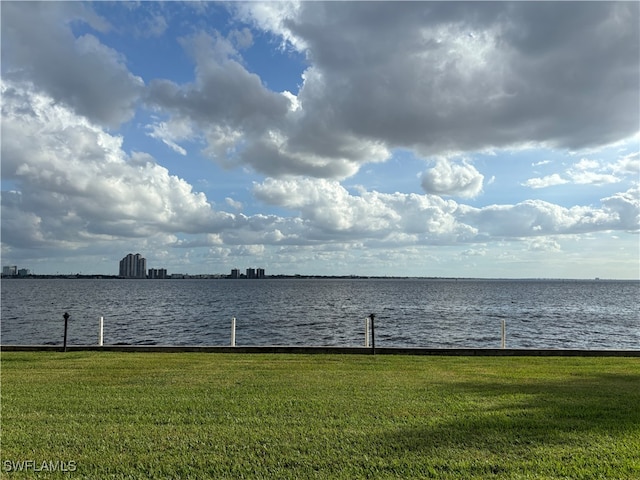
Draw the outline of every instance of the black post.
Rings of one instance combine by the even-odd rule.
[[[68,320],[70,316],[66,311],[63,316],[63,317],[65,321],[64,332],[63,351],[66,352],[67,350],[67,334],[68,324]]]
[[[374,323],[375,315],[372,313],[371,315],[370,313],[371,332],[372,350],[372,354],[375,355],[375,328]]]

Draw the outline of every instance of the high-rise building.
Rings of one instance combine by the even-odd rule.
[[[18,270],[17,266],[4,266],[2,271],[2,275],[5,276],[13,276],[17,275],[17,270]]]
[[[144,258],[138,253],[134,255],[130,253],[120,261],[119,270],[119,276],[126,278],[146,278],[146,259]]]
[[[241,274],[239,269],[231,269],[231,274],[226,278],[237,279],[241,278],[244,279],[265,279],[265,270],[261,268],[247,268],[244,274]]]
[[[149,269],[147,278],[152,279],[166,279],[168,278],[166,269]]]

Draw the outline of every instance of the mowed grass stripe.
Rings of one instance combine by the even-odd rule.
[[[640,358],[528,357],[459,357],[162,353],[78,352],[3,352],[2,357],[2,470],[10,478],[317,478],[561,479],[640,479]],[[74,461],[74,472],[9,471],[7,462]]]

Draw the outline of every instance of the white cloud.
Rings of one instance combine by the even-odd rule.
[[[633,153],[622,157],[614,162],[609,162],[583,158],[573,164],[565,171],[563,176],[557,173],[552,174],[541,178],[532,178],[521,184],[529,188],[538,189],[558,185],[568,184],[585,185],[594,185],[598,186],[619,183],[628,177],[637,177],[638,172],[640,172],[640,159],[637,153]]]
[[[290,20],[297,16],[301,7],[300,2],[283,0],[276,2],[231,2],[229,6],[239,18],[246,22],[250,23],[262,30],[272,32],[282,39],[281,48],[284,49],[292,47],[302,52],[306,47],[305,42],[291,31],[287,26]]]
[[[300,211],[304,219],[311,222],[314,228],[333,233],[349,231],[362,233],[369,232],[386,231],[397,216],[394,211],[376,198],[353,197],[337,181],[303,179],[297,180],[282,180],[268,179],[262,184],[254,185],[254,192],[259,199],[269,203]]]
[[[443,200],[435,195],[386,194],[361,190],[359,195],[352,195],[336,181],[304,179],[290,180],[268,179],[261,184],[254,185],[254,193],[257,198],[268,203],[291,209],[298,212],[310,238],[336,238],[335,234],[342,234],[341,239],[367,239],[372,244],[446,244],[488,241],[508,237],[523,238],[550,235],[562,235],[609,230],[632,230],[638,228],[638,200],[634,198],[634,190],[603,199],[601,208],[579,206],[568,208],[538,200],[528,200],[515,205],[494,205],[478,208]]]
[[[95,236],[105,235],[131,237],[141,237],[163,232],[185,232],[220,229],[232,218],[227,214],[213,212],[205,196],[193,192],[191,186],[159,165],[147,154],[135,153],[129,156],[122,151],[122,138],[110,135],[66,108],[55,104],[54,100],[31,89],[3,84],[2,158],[4,178],[14,180],[20,187],[20,203],[3,206],[3,215],[30,213],[38,218],[39,234],[34,237],[82,243]],[[3,229],[4,241],[11,242],[12,233]]]
[[[620,179],[614,175],[610,174],[600,173],[591,171],[579,170],[574,171],[569,172],[572,182],[578,184],[598,185],[602,185],[616,183],[620,182]]]
[[[573,171],[583,171],[592,170],[600,168],[600,163],[595,160],[583,158],[573,165]]]
[[[602,166],[600,162],[592,159],[583,158],[573,165],[567,172],[568,175],[573,183],[578,184],[601,185],[616,183],[621,179],[610,173],[605,173],[612,167],[608,165]]]
[[[237,18],[279,37],[285,44],[305,54],[309,65],[303,74],[299,92],[273,92],[244,67],[238,47],[248,42],[238,40],[246,30],[234,30],[227,39],[218,34],[196,33],[182,42],[195,60],[195,82],[181,86],[163,79],[151,82],[148,102],[171,116],[193,120],[209,143],[204,152],[226,167],[245,164],[269,176],[299,175],[339,180],[354,175],[365,163],[386,161],[394,147],[411,148],[424,157],[497,148],[548,145],[574,149],[616,141],[637,132],[638,75],[629,74],[638,61],[634,40],[638,35],[637,6],[630,4],[585,4],[562,6],[556,3],[518,4],[431,3],[353,2],[278,2],[227,5]],[[441,189],[467,198],[480,194],[479,174],[469,168],[456,168],[461,183],[438,185],[441,164],[424,177],[426,191]],[[579,21],[593,35],[583,36],[567,26]],[[220,151],[219,131],[234,131]],[[610,182],[613,178],[593,175],[578,181]],[[532,19],[550,19],[541,30]],[[593,98],[610,98],[610,102],[594,102]]]
[[[638,130],[638,5],[634,3],[498,2],[487,4],[456,2],[286,2],[224,4],[258,31],[234,22],[180,24],[172,17],[183,5],[165,4],[138,14],[147,35],[178,42],[193,61],[193,71],[162,78],[112,47],[127,36],[146,43],[132,25],[122,26],[110,16],[119,36],[107,34],[113,27],[85,4],[10,2],[2,5],[2,174],[11,191],[2,193],[2,252],[24,249],[43,256],[51,252],[119,251],[130,243],[164,253],[180,248],[182,260],[192,262],[206,250],[221,258],[269,256],[293,266],[301,257],[348,267],[361,258],[386,267],[401,259],[415,263],[427,257],[438,264],[434,244],[443,253],[464,243],[464,258],[482,261],[500,252],[499,240],[520,246],[504,254],[515,258],[518,252],[562,252],[567,236],[597,232],[639,231],[638,151],[611,161],[596,156],[598,147],[628,138]],[[509,185],[500,168],[511,168],[505,150],[542,146],[552,149],[594,150],[586,157],[554,173],[550,160],[533,162],[538,171],[522,185],[535,189],[564,184],[620,185],[618,194],[612,190],[570,208],[526,197],[517,188],[522,176]],[[298,91],[270,91],[257,63],[250,62],[270,33],[307,60]],[[206,197],[177,173],[199,154],[258,180],[253,189],[254,199],[235,198],[241,190],[217,192],[210,182]],[[396,165],[372,166],[355,181],[364,183],[382,172],[390,176],[353,192],[338,181],[357,174],[365,165],[386,162],[396,150],[408,153],[397,157],[398,175],[407,175],[401,163],[437,158],[420,178],[425,194],[391,192],[403,183],[394,178]],[[141,149],[140,130],[186,158],[167,167]],[[488,191],[509,190],[508,204],[466,206],[460,199],[479,198],[484,185]],[[242,215],[243,205],[259,208],[255,198],[279,213]],[[463,152],[494,152],[494,159],[471,164]],[[189,173],[197,179],[205,175],[189,163]],[[95,10],[135,9],[117,4]],[[167,37],[178,30],[189,33],[178,39]],[[234,212],[217,211],[210,199]],[[135,116],[138,123],[115,129]]]
[[[578,206],[567,208],[539,200],[528,200],[515,205],[496,205],[479,208],[460,206],[460,214],[457,219],[478,229],[480,237],[494,238],[509,237],[526,237],[546,235],[573,234],[611,230],[638,229],[638,202],[632,203],[628,193],[601,200],[604,208],[599,208]]]
[[[551,163],[551,160],[544,160],[540,161],[532,163],[533,168],[534,167],[546,165]]]
[[[608,230],[639,230],[640,202],[637,188],[602,199],[602,208],[576,206],[569,209],[538,200],[530,200],[514,205],[497,205],[475,208],[433,195],[387,194],[360,188],[357,195],[352,194],[336,181],[309,178],[269,179],[253,187],[256,199],[297,212],[297,216],[286,218],[270,215],[247,216],[214,211],[204,194],[194,193],[190,184],[168,172],[146,153],[126,154],[122,149],[122,138],[110,135],[47,96],[28,88],[5,83],[3,87],[2,157],[4,178],[16,182],[16,192],[3,194],[3,245],[18,248],[29,247],[76,248],[107,240],[161,236],[167,241],[175,242],[176,233],[216,235],[216,241],[229,245],[260,245],[277,244],[308,245],[323,242],[368,246],[429,245],[482,242],[498,238],[572,234]],[[227,204],[238,207],[236,201],[229,199]]]
[[[540,178],[535,178],[529,179],[521,185],[535,189],[544,188],[552,186],[565,184],[569,182],[569,181],[563,178],[557,173],[551,175]]]
[[[481,193],[483,184],[484,176],[477,171],[474,166],[465,161],[459,163],[445,159],[439,159],[434,167],[424,172],[422,176],[421,183],[423,188],[427,193],[441,195],[458,196],[464,198],[472,198]]]
[[[187,139],[192,137],[191,129],[187,122],[180,122],[174,119],[171,123],[161,122],[155,124],[147,125],[148,135],[153,138],[160,140],[177,153],[183,156],[187,155],[187,151],[176,142],[182,140]]]
[[[562,4],[557,2],[529,3],[438,3],[408,2],[401,5],[391,2],[302,2],[295,6],[250,6],[240,9],[244,15],[304,52],[312,65],[307,71],[298,98],[304,109],[304,122],[293,138],[306,143],[314,131],[319,142],[336,131],[362,138],[378,139],[386,145],[414,147],[424,155],[512,146],[543,144],[574,149],[609,143],[634,134],[638,127],[638,5],[623,3]],[[593,101],[600,98],[610,99],[605,102]],[[570,27],[580,23],[580,30]]]
[[[389,160],[392,148],[408,148],[427,156],[510,147],[544,145],[577,148],[613,142],[637,132],[637,76],[629,75],[630,65],[638,63],[637,52],[631,45],[639,30],[632,20],[638,8],[627,4],[563,6],[555,4],[446,4],[410,2],[399,5],[386,2],[294,2],[227,4],[236,18],[282,39],[283,45],[305,54],[308,64],[298,93],[270,91],[257,75],[248,71],[239,50],[251,44],[254,36],[243,26],[224,37],[219,33],[197,32],[181,41],[195,62],[195,81],[181,85],[162,79],[151,81],[147,103],[179,123],[190,122],[207,144],[202,152],[226,168],[246,165],[271,177],[297,175],[340,180],[356,174],[364,164]],[[423,175],[424,190],[470,198],[478,195],[483,187],[480,174],[469,165],[453,166],[449,172],[440,164]],[[614,180],[611,176],[581,174],[575,182],[607,183]],[[566,25],[579,19],[592,34],[583,39]],[[531,179],[530,186],[541,189],[558,178]],[[178,139],[157,133],[157,137],[179,152]],[[532,18],[551,18],[542,30],[533,24]],[[592,98],[612,98],[611,102],[593,102]],[[557,71],[566,71],[569,64],[571,73],[558,77]]]
[[[196,33],[190,37],[183,39],[182,44],[193,58],[196,64],[195,72],[196,76],[195,83],[180,85],[168,80],[155,80],[150,82],[147,101],[153,106],[175,116],[184,117],[198,125],[205,133],[210,124],[242,129],[247,135],[254,131],[263,132],[265,128],[283,117],[289,109],[289,101],[285,96],[268,90],[257,75],[247,71],[239,60],[239,53],[228,40],[217,34]]]
[[[243,203],[239,201],[233,199],[229,197],[227,197],[226,199],[225,197],[225,202],[232,208],[235,210],[241,210],[243,207]]]
[[[631,231],[636,231],[640,230],[640,187],[636,186],[625,192],[618,193],[609,197],[602,199],[602,203],[605,209],[616,217],[618,221],[617,230],[624,229]]]
[[[640,174],[640,152],[636,152],[638,151],[620,157],[618,161],[612,166],[613,174],[636,176],[634,178],[638,179],[638,175]]]
[[[354,174],[362,163],[383,161],[391,155],[382,142],[360,139],[352,134],[341,132],[329,120],[306,115],[301,99],[289,92],[275,93],[265,87],[258,76],[247,71],[240,61],[238,52],[229,41],[218,34],[213,36],[201,33],[182,41],[196,62],[196,78],[195,83],[181,86],[165,80],[151,81],[148,102],[156,108],[171,114],[178,124],[189,122],[198,126],[208,143],[203,152],[225,167],[246,164],[258,171],[273,176],[293,174],[330,178],[344,178]],[[154,134],[167,143],[180,137],[172,131],[159,133],[156,127]],[[314,77],[314,69],[309,69],[305,74],[306,78]]]
[[[143,80],[128,71],[125,59],[116,51],[104,45],[93,35],[85,34],[75,38],[70,25],[72,20],[82,21],[102,30],[108,29],[106,23],[92,12],[86,5],[74,2],[7,2],[2,5],[2,33],[3,77],[25,82],[35,82],[50,95],[58,101],[73,108],[78,114],[83,115],[95,122],[114,127],[132,118],[136,104],[144,88]]]
[[[528,244],[528,249],[532,251],[551,252],[560,252],[562,249],[560,244],[555,238],[551,237],[536,237],[538,238],[529,239]]]

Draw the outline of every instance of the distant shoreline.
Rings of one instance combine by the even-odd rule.
[[[274,279],[294,279],[298,280],[313,279],[370,280],[420,280],[443,281],[543,281],[566,282],[640,282],[640,279],[592,278],[554,278],[528,277],[516,278],[498,277],[494,278],[478,277],[436,277],[426,276],[422,277],[408,276],[375,276],[353,275],[303,275],[299,274],[291,275],[267,275],[261,279],[253,279],[244,277],[236,278],[223,274],[180,274],[164,279],[134,278],[123,277],[116,275],[92,274],[69,274],[39,275],[32,274],[24,276],[1,276],[2,280],[47,279],[89,279],[112,280],[156,280],[160,281],[173,280],[249,280],[254,281]]]

